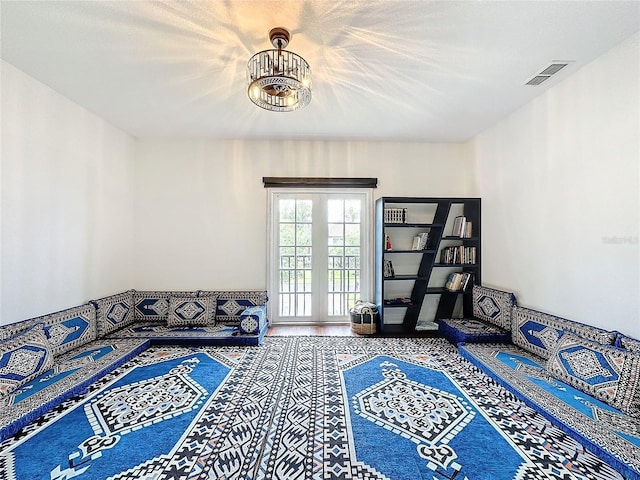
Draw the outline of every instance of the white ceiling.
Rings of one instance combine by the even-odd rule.
[[[303,0],[299,1],[1,1],[1,58],[132,135],[142,137],[336,139],[402,141],[462,142],[476,135],[640,29],[640,2],[636,1],[368,1]],[[271,47],[267,33],[274,26],[284,26],[293,33],[288,49],[306,58],[313,72],[313,100],[307,108],[289,113],[267,112],[256,107],[246,96],[246,62],[252,54]],[[541,87],[524,86],[525,82],[553,61],[574,61]]]

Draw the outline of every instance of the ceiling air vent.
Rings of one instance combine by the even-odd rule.
[[[549,65],[526,82],[525,85],[537,86],[547,80],[553,75],[568,65],[571,62],[554,62]]]

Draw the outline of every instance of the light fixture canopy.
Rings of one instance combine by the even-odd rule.
[[[248,95],[252,102],[264,109],[274,111],[293,111],[308,105],[311,100],[311,70],[306,60],[293,52],[285,51],[291,37],[290,33],[286,28],[277,27],[270,30],[269,37],[271,42],[275,49],[261,51],[250,58],[247,67]]]

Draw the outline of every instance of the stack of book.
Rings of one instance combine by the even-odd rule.
[[[459,237],[464,238],[472,238],[472,222],[468,220],[465,216],[457,216],[454,220],[451,236]]]
[[[441,250],[441,257],[440,262],[446,264],[476,264],[476,246],[468,246],[460,245],[458,246],[446,247]]]
[[[406,223],[407,213],[407,208],[384,208],[384,223]]]
[[[472,274],[467,272],[455,272],[450,274],[449,273],[445,286],[446,289],[450,291],[465,291],[470,282]]]
[[[428,238],[429,235],[428,232],[424,232],[426,233],[421,233],[417,235],[413,238],[412,250],[422,250],[427,248]]]

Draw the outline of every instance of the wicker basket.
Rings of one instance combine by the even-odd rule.
[[[370,304],[362,302],[357,302],[355,306],[350,311],[351,328],[354,333],[361,334],[375,334],[377,330],[377,323],[379,319],[379,315],[377,307],[375,304]]]

